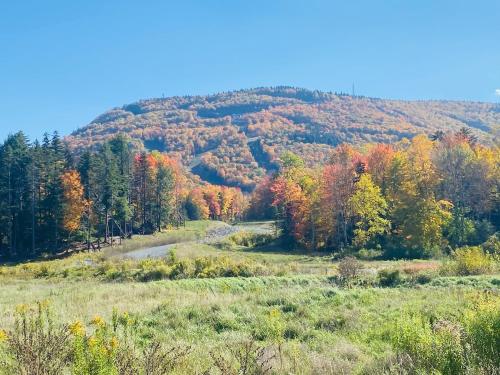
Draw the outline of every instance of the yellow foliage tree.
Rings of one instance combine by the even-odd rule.
[[[87,202],[84,198],[84,192],[79,173],[74,170],[68,170],[61,175],[61,179],[63,203],[63,228],[69,232],[75,232],[80,226],[82,216],[87,206]]]

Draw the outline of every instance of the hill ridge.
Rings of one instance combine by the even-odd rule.
[[[180,96],[144,99],[112,109],[98,116],[87,125],[75,131],[65,139],[72,149],[81,149],[101,143],[118,133],[126,133],[138,148],[156,149],[178,157],[188,167],[193,159],[200,158],[193,172],[209,182],[216,182],[251,190],[259,179],[272,169],[276,158],[285,150],[290,150],[304,157],[309,164],[324,162],[335,145],[345,142],[359,144],[370,142],[391,142],[420,133],[430,134],[438,130],[455,131],[464,126],[471,127],[481,141],[490,142],[492,126],[500,124],[500,103],[440,100],[409,100],[385,99],[285,86],[251,88],[206,95]]]

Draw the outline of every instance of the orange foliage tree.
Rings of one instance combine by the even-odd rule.
[[[84,198],[84,190],[81,182],[80,175],[76,170],[67,170],[61,176],[62,196],[63,218],[63,228],[70,233],[77,231],[80,227],[82,217],[89,203]]]

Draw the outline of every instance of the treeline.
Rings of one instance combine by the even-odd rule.
[[[373,144],[357,149],[345,144],[336,147],[327,165],[314,169],[306,168],[303,159],[289,152],[281,156],[281,168],[275,175],[263,181],[256,189],[250,203],[249,218],[276,218],[280,226],[284,243],[291,247],[299,246],[314,250],[381,252],[384,257],[428,257],[456,247],[483,243],[500,228],[500,153],[497,146],[491,147],[481,146],[466,128],[456,133],[437,132],[429,138],[422,135],[393,144]]]
[[[31,144],[25,135],[21,132],[9,137],[0,147],[0,257],[24,259],[34,257],[44,253],[55,253],[81,242],[88,248],[112,243],[115,237],[127,238],[134,234],[149,234],[171,226],[181,226],[186,219],[214,219],[232,221],[240,217],[245,207],[242,192],[238,189],[214,186],[196,186],[188,179],[177,161],[159,152],[136,151],[125,136],[119,135],[106,142],[95,151],[86,151],[76,161],[56,133],[50,138],[47,134],[41,143],[37,141]]]

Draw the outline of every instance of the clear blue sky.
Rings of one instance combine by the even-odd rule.
[[[500,77],[500,1],[420,0],[416,1],[388,0],[344,1],[324,0],[215,0],[111,1],[107,0],[51,1],[5,0],[0,3],[0,140],[13,131],[23,130],[31,137],[40,137],[43,132],[57,130],[64,135],[86,124],[105,110],[144,98],[188,94],[205,94],[227,90],[269,85],[291,85],[322,90],[349,91],[354,81],[357,93],[377,97],[416,99],[430,98],[499,101]]]

